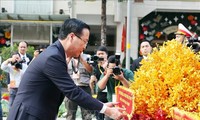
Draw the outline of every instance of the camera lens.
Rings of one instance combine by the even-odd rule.
[[[113,68],[113,74],[118,75],[122,74],[121,73],[121,69],[117,66]]]
[[[17,69],[22,69],[22,64],[18,62],[17,63],[16,61],[15,66]]]

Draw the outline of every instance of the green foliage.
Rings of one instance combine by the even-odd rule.
[[[2,57],[2,62],[6,60],[12,56],[10,55],[14,52],[17,52],[18,50],[18,45],[16,44],[14,44],[13,47],[4,47],[0,48],[1,54],[0,52],[1,59]],[[1,70],[0,71],[0,85],[4,87],[8,86],[7,85],[6,75],[7,73]],[[27,53],[27,54],[32,55],[33,55],[34,51],[34,47],[32,46],[28,46]]]
[[[64,101],[63,101],[59,108],[58,115],[58,117],[63,117],[64,118],[66,114],[66,110]]]
[[[9,104],[8,100],[2,99],[1,100],[2,109],[3,113],[3,117],[7,117],[8,116],[9,108]]]

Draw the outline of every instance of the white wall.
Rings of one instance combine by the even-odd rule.
[[[77,14],[99,14],[100,16],[101,12],[101,0],[92,1],[78,0],[73,0],[73,6],[75,9],[74,13],[75,12]],[[114,3],[117,1],[113,0],[108,0],[107,3],[107,12],[106,10],[107,15],[113,15],[115,9],[114,8]]]
[[[53,14],[59,14],[59,10],[62,9],[64,10],[64,14],[70,15],[71,10],[70,12],[71,3],[69,2],[72,0],[54,0],[53,5]]]
[[[14,11],[14,0],[0,0],[0,14],[1,12],[1,8],[4,7],[7,11],[9,13],[13,13]]]

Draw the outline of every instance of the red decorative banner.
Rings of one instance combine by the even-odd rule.
[[[126,113],[129,118],[131,118],[133,113],[134,113],[134,98],[135,98],[133,93],[134,92],[129,89],[122,86],[118,86],[116,87],[115,88],[116,98],[116,102],[120,102],[119,103],[118,107],[125,108],[126,108]]]

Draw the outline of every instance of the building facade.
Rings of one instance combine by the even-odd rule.
[[[70,18],[76,18],[80,19],[84,21],[91,26],[91,34],[89,44],[87,51],[89,53],[94,53],[95,50],[100,43],[101,23],[101,0],[40,0],[42,1],[34,0],[0,0],[0,9],[1,7],[0,16],[0,38],[1,36],[0,44],[9,46],[16,42],[22,41],[26,40],[29,44],[37,46],[38,45],[48,45],[53,43],[57,38],[58,31],[60,26],[65,19]],[[138,45],[142,39],[146,39],[150,40],[154,42],[162,43],[164,41],[173,37],[172,33],[177,29],[178,22],[184,22],[188,28],[192,27],[191,30],[198,30],[198,19],[200,19],[197,14],[200,10],[200,2],[197,0],[131,0],[131,14],[127,15],[127,0],[107,0],[107,11],[106,9],[107,17],[107,44],[110,54],[117,52],[121,52],[122,59],[124,54],[121,50],[122,29],[125,23],[125,18],[129,17],[131,21],[129,25],[131,30],[130,35],[130,56],[134,59],[138,57]],[[187,17],[188,19],[181,19],[182,14],[185,18]],[[168,17],[172,13],[175,15],[172,17]],[[184,21],[190,19],[189,23]],[[177,17],[180,20],[176,22]],[[7,35],[3,34],[7,31]],[[169,27],[173,25],[175,27]],[[171,30],[169,33],[169,28]],[[168,34],[166,31],[167,28]],[[3,37],[6,39],[2,39]]]

